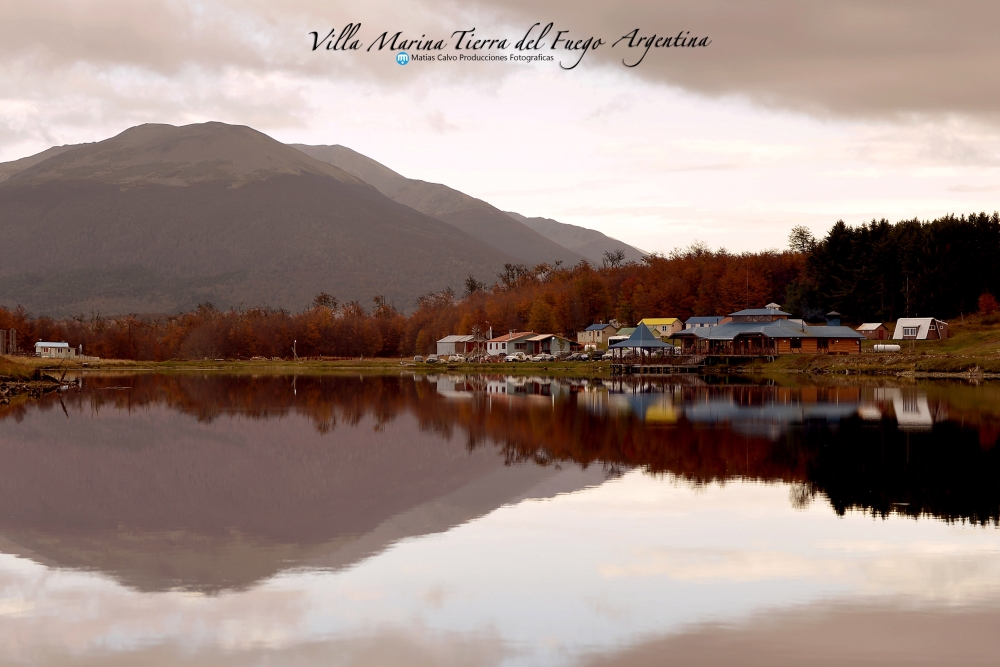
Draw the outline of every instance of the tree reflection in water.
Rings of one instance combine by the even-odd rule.
[[[499,448],[507,464],[602,466],[611,475],[637,467],[654,474],[670,474],[696,484],[737,478],[794,484],[792,502],[801,506],[822,493],[839,514],[856,508],[882,516],[892,513],[996,524],[1000,518],[1000,460],[995,446],[1000,430],[1000,392],[996,387],[953,383],[893,385],[887,382],[787,385],[695,377],[607,381],[473,375],[333,376],[143,375],[87,376],[83,390],[6,408],[0,419],[21,419],[31,411],[58,410],[62,400],[70,411],[133,410],[158,404],[208,423],[228,415],[264,421],[294,414],[309,418],[319,433],[356,428],[365,417],[373,420],[376,432],[402,414],[413,415],[420,430],[445,437],[462,436],[468,449]]]
[[[996,443],[1000,428],[1000,393],[993,385],[787,379],[786,384],[693,376],[613,382],[494,376],[289,376],[138,374],[84,377],[83,388],[3,408],[0,414],[0,552],[5,560],[7,646],[34,658],[53,645],[54,664],[72,663],[62,647],[71,646],[80,664],[143,663],[133,647],[166,652],[168,662],[245,663],[329,661],[343,652],[341,638],[383,644],[397,627],[417,628],[417,649],[435,637],[476,638],[482,627],[496,647],[559,646],[528,655],[535,664],[552,664],[552,656],[604,651],[592,664],[662,664],[664,654],[700,664],[803,664],[829,655],[828,664],[846,664],[861,655],[925,658],[936,664],[987,664],[997,650],[988,629],[995,621],[997,536],[978,524],[997,524],[1000,494]],[[837,519],[830,508],[902,520]],[[233,652],[231,628],[250,638]],[[416,651],[408,645],[397,664],[411,664]],[[595,487],[555,501],[524,502]],[[259,640],[277,635],[286,642],[275,649]],[[634,471],[618,484],[603,481],[626,470]],[[941,525],[942,520],[977,524],[966,528]],[[470,655],[449,645],[440,655]],[[357,664],[395,664],[370,658]]]

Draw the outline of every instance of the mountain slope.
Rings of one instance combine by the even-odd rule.
[[[105,141],[73,147],[27,166],[0,184],[0,303],[21,303],[34,312],[61,315],[98,310],[105,313],[177,311],[207,300],[222,306],[267,304],[296,310],[308,304],[319,290],[368,303],[374,294],[384,294],[402,308],[412,307],[420,294],[459,284],[469,273],[487,279],[512,258],[436,219],[394,202],[355,177],[246,127],[207,123],[187,126],[143,125]]]
[[[79,147],[75,145],[64,145],[50,148],[40,153],[13,161],[4,163],[0,163],[0,182],[6,180],[15,174],[20,172],[42,161],[67,151]]]
[[[490,204],[443,185],[406,178],[375,161],[348,148],[339,145],[319,146],[292,144],[293,147],[317,159],[336,166],[370,184],[392,200],[451,224],[470,235],[527,264],[550,263],[559,260],[569,264],[574,264],[584,259],[581,255],[549,239],[515,220]]]
[[[507,212],[507,214],[553,241],[578,253],[597,265],[603,262],[605,252],[620,250],[624,252],[626,261],[640,261],[645,253],[638,249],[608,236],[598,231],[556,221],[548,218],[536,217],[529,218],[514,212]]]

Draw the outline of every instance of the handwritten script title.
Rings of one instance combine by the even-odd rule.
[[[534,23],[521,38],[514,41],[505,37],[483,37],[477,34],[475,28],[454,31],[448,39],[429,38],[423,34],[418,38],[405,37],[402,31],[384,31],[369,43],[361,39],[361,23],[349,23],[339,32],[332,28],[328,33],[312,32],[312,50],[368,52],[384,50],[433,53],[446,51],[491,52],[514,50],[518,52],[563,51],[568,62],[559,61],[562,69],[574,69],[588,53],[603,47],[628,49],[621,62],[627,67],[637,67],[652,48],[703,48],[712,43],[708,36],[692,36],[689,31],[679,31],[676,35],[664,36],[653,33],[645,35],[637,28],[619,37],[612,43],[600,37],[590,36],[583,38],[572,35],[569,30],[557,30],[551,22],[542,27],[541,23]]]

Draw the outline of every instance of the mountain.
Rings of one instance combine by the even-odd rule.
[[[20,172],[44,160],[69,150],[78,147],[74,145],[64,145],[50,148],[38,154],[13,161],[5,163],[0,163],[0,182],[6,180],[15,174]]]
[[[422,427],[421,407],[443,400],[428,382],[401,401],[398,378],[299,377],[297,398],[282,377],[147,376],[87,379],[87,390],[44,397],[12,413],[14,406],[0,408],[0,552],[20,555],[52,567],[98,571],[138,590],[169,590],[179,586],[207,592],[245,588],[282,571],[297,568],[341,569],[357,564],[400,540],[444,531],[526,498],[545,498],[605,482],[603,467],[510,465],[498,444],[468,449],[467,440]],[[309,411],[342,416],[335,429],[319,430]],[[126,401],[103,388],[121,383],[131,387]],[[392,406],[392,418],[386,418],[382,401]],[[254,401],[263,398],[269,408],[260,411]]]
[[[531,265],[559,260],[568,264],[575,264],[582,260],[583,256],[548,238],[487,203],[446,186],[404,177],[381,164],[344,146],[336,145],[313,146],[298,144],[290,145],[316,159],[336,166],[370,184],[392,200],[450,224],[477,239],[492,246],[523,263]]]
[[[21,303],[32,312],[59,316],[77,313],[174,312],[208,300],[220,306],[264,304],[292,309],[304,308],[320,290],[367,304],[375,294],[383,294],[402,308],[411,308],[420,294],[460,284],[470,273],[487,280],[514,258],[438,219],[396,202],[349,173],[244,126],[206,123],[186,126],[140,125],[102,142],[53,149],[18,162],[0,165],[0,233],[0,303]]]
[[[533,229],[549,239],[581,255],[599,267],[603,262],[605,252],[623,250],[625,261],[640,261],[646,253],[636,248],[608,236],[598,231],[541,217],[529,218],[514,212],[506,212],[509,216]]]

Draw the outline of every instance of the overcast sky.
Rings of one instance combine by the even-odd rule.
[[[348,146],[409,177],[444,183],[505,209],[595,228],[645,249],[666,252],[697,240],[736,251],[784,247],[790,227],[803,223],[820,234],[839,218],[853,225],[872,218],[900,219],[995,209],[1000,186],[1000,43],[991,33],[1000,18],[1000,5],[992,2],[822,2],[766,0],[667,2],[543,2],[348,2],[336,1],[0,0],[0,161],[23,157],[57,144],[102,140],[143,121],[181,124],[211,120],[250,125],[282,141]],[[395,51],[313,52],[311,30],[324,34],[353,21],[363,24],[356,37],[367,47],[382,31],[454,42],[453,31],[475,28],[477,37],[519,39],[534,22],[553,22],[571,38],[599,37],[607,42],[569,71],[559,67],[579,57],[545,48],[555,62],[445,62],[395,64]],[[637,53],[613,42],[638,27],[640,34],[708,36],[707,48],[652,48],[638,67],[624,67]]]

